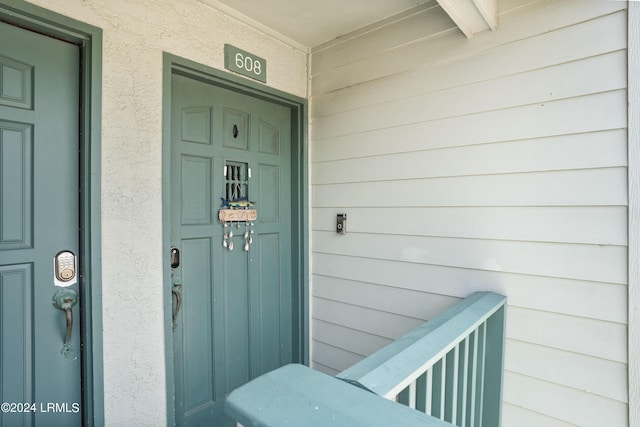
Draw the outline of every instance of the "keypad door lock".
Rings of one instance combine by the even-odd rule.
[[[71,252],[66,250],[58,253],[54,258],[54,284],[59,287],[67,287],[77,283],[77,260],[75,255]]]

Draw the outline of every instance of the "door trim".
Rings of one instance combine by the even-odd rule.
[[[289,107],[292,111],[291,166],[292,218],[292,247],[299,249],[292,254],[293,300],[298,303],[293,312],[294,324],[293,350],[297,352],[293,361],[305,364],[309,364],[308,332],[309,328],[308,285],[309,272],[308,251],[308,170],[307,105],[305,99],[248,80],[165,52],[163,59],[163,143],[162,150],[163,246],[164,312],[167,391],[167,418],[169,426],[175,424],[175,394],[173,348],[173,336],[171,332],[171,316],[172,308],[169,260],[170,250],[170,187],[171,181],[170,168],[171,118],[171,79],[174,72],[240,93],[253,96]]]
[[[80,223],[81,295],[82,312],[81,317],[81,333],[84,349],[81,353],[82,398],[83,426],[104,426],[104,401],[101,284],[101,223],[100,214],[101,130],[102,30],[98,28],[33,5],[21,0],[0,0],[0,21],[17,26],[72,43],[79,46],[81,67],[79,71],[81,84],[80,95],[80,166]]]
[[[637,354],[640,347],[640,211],[640,61],[640,37],[638,33],[640,26],[640,3],[629,1],[628,6],[628,162],[628,193],[629,197],[628,218],[628,315],[628,362],[629,406],[629,425],[634,426],[640,424],[640,359]]]

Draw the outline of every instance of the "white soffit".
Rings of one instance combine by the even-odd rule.
[[[498,24],[498,0],[277,0],[198,0],[260,30],[298,49],[305,51],[347,34],[428,3],[439,4],[464,34],[468,38],[479,32],[496,29]]]
[[[252,25],[261,30],[271,34],[276,33],[281,35],[293,44],[310,48],[332,40],[340,36],[354,31],[425,3],[433,2],[433,0],[199,0]]]

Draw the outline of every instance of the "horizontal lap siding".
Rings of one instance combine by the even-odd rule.
[[[624,2],[549,0],[501,0],[499,30],[465,39],[435,1],[312,50],[311,118],[312,244],[312,362],[317,369],[334,375],[475,291],[492,290],[508,295],[507,332],[503,420],[505,426],[627,425],[627,172],[626,11]],[[347,235],[335,235],[335,214],[348,212]]]
[[[542,426],[549,427],[575,427],[575,424],[571,424],[538,412],[532,411],[517,405],[513,405],[508,402],[503,401],[502,414],[502,424],[505,426],[532,427],[538,427]]]
[[[521,406],[545,415],[568,422],[578,426],[628,426],[627,405],[619,401],[587,393],[583,391],[555,384],[534,378],[506,371],[504,383],[504,400],[514,405]],[[510,425],[518,426],[526,424],[516,422]]]

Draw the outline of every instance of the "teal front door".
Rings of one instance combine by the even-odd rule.
[[[172,284],[175,399],[176,424],[180,426],[235,425],[222,415],[224,399],[235,388],[262,374],[295,360],[293,344],[295,303],[292,292],[291,108],[175,73],[172,77],[171,102],[171,243],[173,253],[171,275]],[[248,221],[228,221],[225,225],[218,220],[223,199],[229,201],[248,199],[254,203],[257,219]]]
[[[0,352],[0,426],[80,426],[82,421],[80,343],[79,339],[80,303],[74,304],[78,295],[79,277],[75,255],[79,252],[79,127],[79,47],[0,22]],[[54,295],[58,301],[59,309],[53,305]]]

